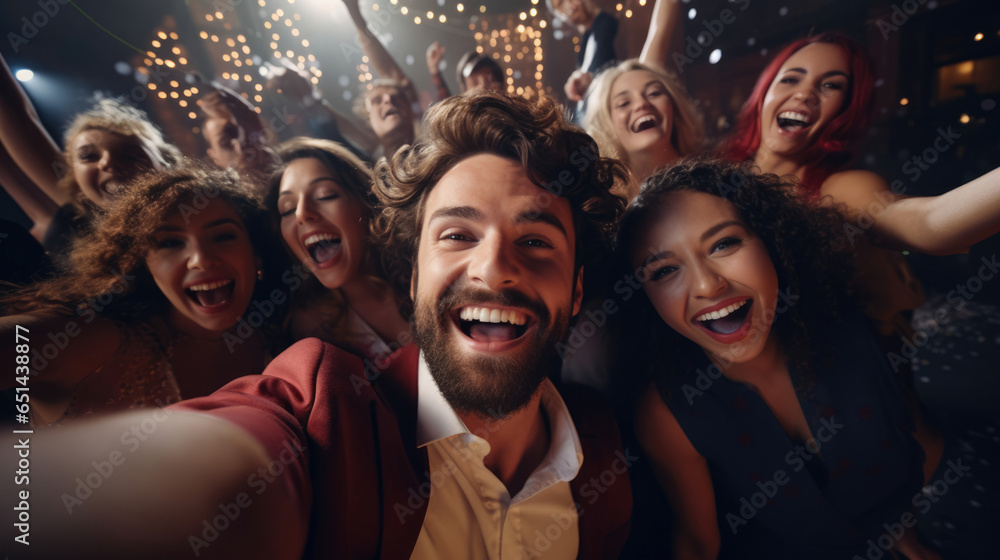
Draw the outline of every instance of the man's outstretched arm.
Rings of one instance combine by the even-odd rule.
[[[304,546],[308,524],[308,504],[304,508],[288,480],[273,479],[271,484],[253,484],[257,475],[272,462],[262,443],[238,426],[205,413],[167,409],[154,409],[130,412],[28,435],[30,448],[30,483],[12,490],[30,490],[30,546],[34,557],[237,558],[299,558]],[[3,457],[13,457],[12,448],[25,441],[5,441]],[[12,523],[4,523],[5,531],[16,530]]]

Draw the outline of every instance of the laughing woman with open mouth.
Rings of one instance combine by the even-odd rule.
[[[345,147],[332,141],[297,137],[283,144],[279,151],[281,164],[272,176],[267,206],[280,222],[281,235],[290,253],[310,274],[299,292],[293,295],[293,306],[286,325],[287,334],[293,341],[308,337],[316,337],[352,352],[377,364],[396,350],[411,343],[409,324],[400,314],[397,295],[386,280],[377,252],[370,239],[369,224],[374,215],[377,202],[371,190],[372,176],[367,167]]]
[[[18,325],[28,327],[35,350],[30,381],[32,422],[40,426],[117,410],[143,406],[164,406],[179,400],[209,394],[237,376],[259,373],[266,364],[265,334],[241,321],[264,277],[277,278],[282,255],[269,231],[267,215],[253,187],[231,172],[208,170],[196,164],[182,164],[171,170],[144,176],[118,197],[90,234],[77,241],[71,254],[72,273],[28,287],[0,302],[8,316],[0,318],[0,332],[12,334]],[[0,388],[13,386],[12,376]]]

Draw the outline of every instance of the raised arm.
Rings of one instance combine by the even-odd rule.
[[[71,202],[70,198],[56,187],[59,178],[53,164],[65,165],[65,161],[57,143],[53,140],[43,126],[31,102],[16,80],[5,60],[0,55],[0,140],[13,160],[38,188],[59,205]]]
[[[714,491],[707,463],[692,445],[675,418],[654,388],[650,387],[640,398],[636,414],[636,431],[641,445],[652,461],[657,478],[668,497],[675,513],[674,542],[673,558],[680,560],[705,560],[717,558],[720,546],[720,537],[715,507]]]
[[[333,122],[338,134],[364,151],[371,153],[378,147],[378,139],[370,129],[358,125],[356,121],[338,111],[323,99],[322,95],[316,86],[310,82],[307,76],[292,64],[281,59],[282,66],[272,72],[272,77],[268,80],[267,87],[279,91],[300,106],[309,119],[325,119]],[[334,140],[341,140],[338,138],[327,138]]]
[[[966,252],[972,245],[1000,232],[1000,167],[970,182],[937,196],[908,198],[894,193],[882,178],[873,173],[865,171],[849,171],[834,174],[822,186],[821,193],[830,196],[833,202],[846,204],[851,214],[850,232],[871,230],[873,242],[883,247],[915,250],[929,254],[942,255]]]
[[[37,240],[41,242],[52,219],[58,209],[58,205],[31,181],[9,155],[3,145],[0,143],[0,184],[30,219],[33,223],[30,233]]]
[[[363,51],[370,61],[379,76],[395,80],[402,84],[410,101],[415,102],[418,98],[415,86],[406,74],[387,51],[380,41],[369,28],[360,10],[360,0],[343,0],[357,31]]]
[[[451,96],[451,93],[446,82],[441,75],[440,70],[440,65],[446,50],[438,41],[434,41],[428,48],[426,52],[426,60],[429,72],[434,83],[437,93],[437,101],[441,101]]]
[[[681,23],[681,0],[656,0],[651,17],[647,37],[639,57],[640,62],[666,69],[669,61],[669,51],[673,37]]]

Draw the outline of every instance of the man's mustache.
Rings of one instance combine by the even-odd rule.
[[[542,322],[548,321],[549,317],[548,309],[540,302],[532,299],[518,290],[506,289],[497,292],[472,288],[460,288],[450,287],[440,298],[437,306],[439,315],[446,315],[453,309],[460,307],[473,306],[487,306],[492,305],[506,307],[515,307],[527,310]]]

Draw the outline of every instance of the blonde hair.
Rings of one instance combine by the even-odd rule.
[[[611,93],[614,82],[626,72],[640,70],[648,72],[656,77],[665,88],[673,105],[674,119],[670,141],[681,157],[701,152],[704,140],[704,127],[702,118],[687,95],[686,90],[672,74],[655,66],[641,62],[637,59],[630,59],[606,70],[597,76],[588,93],[588,104],[584,122],[586,130],[597,142],[603,156],[617,158],[628,165],[630,159],[614,132],[611,114]]]
[[[100,100],[91,108],[75,116],[64,134],[64,157],[67,164],[72,167],[75,157],[71,144],[80,133],[90,130],[101,130],[132,138],[153,148],[164,166],[169,167],[181,160],[181,153],[176,147],[166,141],[162,133],[148,118],[146,113],[119,100],[106,98]],[[66,172],[59,181],[59,187],[75,201],[79,199],[81,190],[72,172]]]

